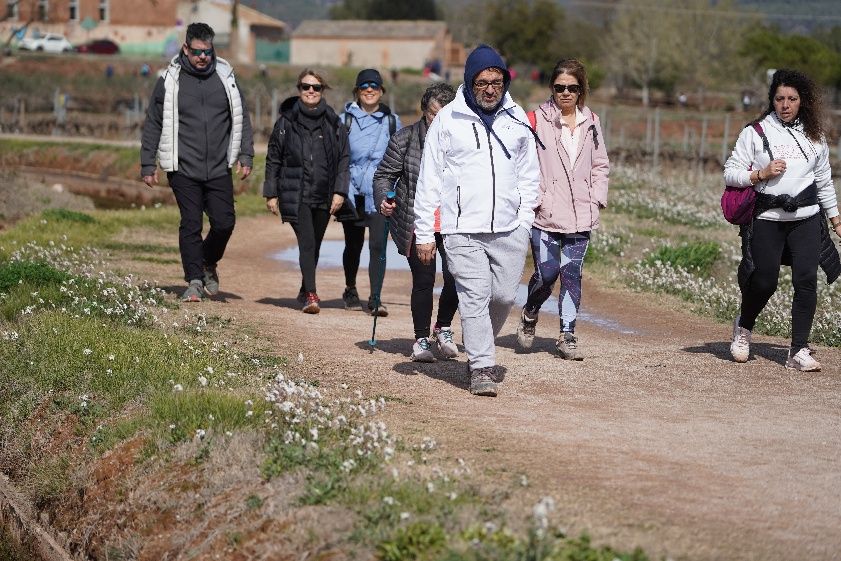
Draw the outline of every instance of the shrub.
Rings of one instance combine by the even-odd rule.
[[[712,268],[721,252],[720,245],[716,242],[695,242],[674,246],[666,245],[659,248],[646,259],[645,263],[650,265],[659,262],[668,264],[673,267],[695,272],[705,277],[710,275]]]
[[[88,224],[92,224],[97,221],[91,216],[81,212],[69,210],[61,208],[53,208],[42,211],[42,217],[47,220],[70,222]]]
[[[29,261],[10,261],[8,262],[0,263],[0,292],[8,292],[17,285],[24,284],[40,287],[60,284],[68,279],[69,275],[53,268],[45,263]]]

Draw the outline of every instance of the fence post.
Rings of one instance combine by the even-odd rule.
[[[650,111],[646,111],[646,126],[645,139],[644,144],[646,149],[651,149],[652,139],[652,116]]]
[[[253,129],[255,131],[262,131],[261,124],[261,96],[257,93],[255,103],[255,123]]]
[[[689,152],[690,129],[688,123],[684,123],[683,150],[684,154],[690,153]]]
[[[653,158],[653,166],[655,170],[659,169],[660,136],[660,121],[661,117],[660,108],[656,107],[654,115],[654,129],[653,133],[654,135]]]
[[[726,162],[727,158],[727,154],[729,146],[729,140],[731,119],[730,112],[725,114],[724,130],[722,142],[721,161],[722,165]]]
[[[703,169],[705,154],[706,142],[707,136],[708,120],[708,116],[705,114],[702,120],[701,137],[700,139],[698,156],[701,169]]]
[[[609,128],[610,122],[608,116],[608,110],[609,108],[606,104],[603,108],[600,118],[603,139],[606,144],[609,136]]]

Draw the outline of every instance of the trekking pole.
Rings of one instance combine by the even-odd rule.
[[[386,263],[387,246],[389,231],[389,217],[385,217],[384,238],[383,249],[379,259],[381,263],[381,273],[374,289],[374,316],[372,334],[369,344],[372,351],[376,344],[376,329],[382,286],[384,282]],[[393,190],[386,193],[386,202],[393,204],[395,200],[396,194]]]

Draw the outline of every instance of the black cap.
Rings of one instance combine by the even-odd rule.
[[[356,87],[359,88],[363,84],[373,82],[381,86],[383,85],[382,77],[379,72],[375,69],[365,69],[360,71],[356,79]]]

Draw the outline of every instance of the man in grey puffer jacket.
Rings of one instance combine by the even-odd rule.
[[[239,88],[229,62],[215,56],[213,45],[214,32],[206,23],[192,23],[187,28],[185,43],[156,85],[149,104],[143,128],[141,151],[141,177],[150,188],[158,182],[156,159],[165,172],[178,204],[181,215],[179,243],[185,278],[189,285],[182,297],[182,301],[200,301],[204,294],[215,295],[220,290],[216,265],[221,259],[234,228],[235,217],[231,171],[234,165],[243,180],[250,174],[253,162],[253,135],[244,97]],[[211,227],[206,237],[202,239],[203,215],[206,211]]]

